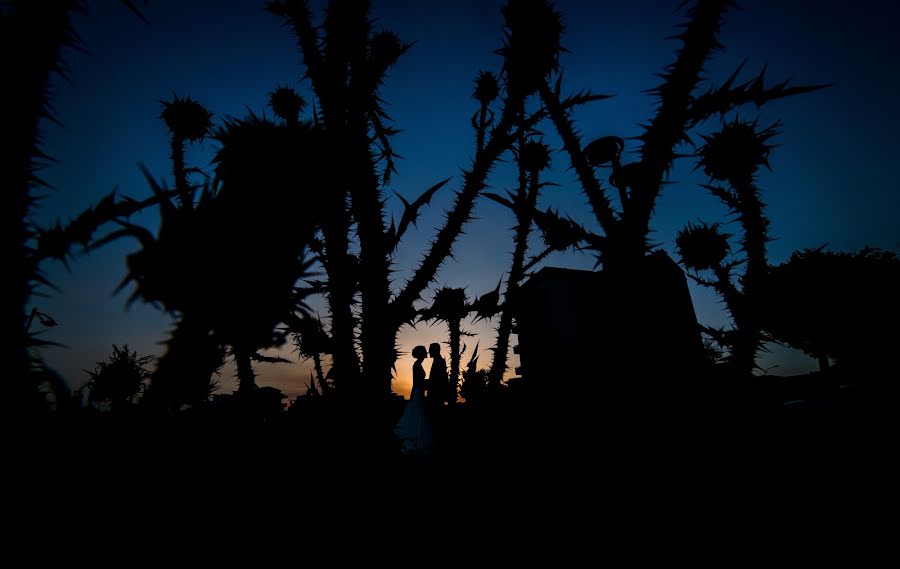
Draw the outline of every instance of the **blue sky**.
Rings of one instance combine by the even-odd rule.
[[[796,249],[823,245],[844,251],[870,246],[900,250],[900,199],[891,170],[898,162],[900,116],[894,100],[900,86],[899,41],[889,27],[898,14],[893,2],[804,2],[754,1],[728,15],[720,40],[726,47],[708,67],[707,77],[720,82],[746,57],[746,78],[766,64],[771,81],[791,78],[798,83],[835,83],[823,91],[739,112],[766,125],[780,118],[784,124],[771,159],[772,170],[759,178],[771,223],[770,261],[782,262]],[[268,92],[278,84],[289,84],[308,97],[293,35],[255,1],[236,2],[153,0],[143,9],[151,24],[145,25],[115,1],[89,2],[89,11],[74,22],[90,53],[67,53],[72,81],[55,81],[54,108],[64,127],[44,125],[45,149],[58,161],[43,172],[57,190],[42,201],[34,216],[40,223],[73,216],[116,186],[124,194],[140,198],[150,193],[136,165],[144,162],[157,177],[169,179],[168,138],[158,102],[175,92],[201,101],[220,118],[264,111]],[[448,175],[454,177],[407,236],[395,261],[399,281],[419,260],[474,152],[472,82],[479,70],[499,71],[502,22],[497,1],[433,2],[375,2],[376,23],[417,44],[397,63],[383,89],[388,111],[403,131],[394,138],[395,150],[404,157],[390,189],[410,198]],[[567,27],[564,90],[588,89],[615,96],[578,110],[575,116],[586,140],[605,135],[627,137],[639,134],[639,123],[651,118],[654,100],[642,91],[659,83],[654,74],[673,59],[677,42],[664,39],[683,18],[674,1],[587,2],[557,1]],[[171,319],[154,308],[137,304],[125,311],[126,294],[111,296],[125,272],[124,256],[138,247],[124,240],[73,263],[70,270],[48,264],[47,273],[60,290],[34,303],[61,323],[43,336],[69,347],[44,350],[45,357],[76,387],[88,378],[82,371],[110,353],[112,343],[128,343],[142,353],[159,354]],[[439,276],[439,284],[467,287],[471,296],[489,291],[509,266],[512,219],[505,209],[484,199],[477,206],[477,216]],[[726,211],[697,185],[703,177],[690,173],[691,160],[677,163],[653,220],[654,240],[671,253],[675,232],[690,220],[722,220]],[[567,167],[567,157],[556,152],[550,177],[562,186],[546,190],[542,200],[588,226],[596,226]],[[309,374],[307,365],[261,366],[259,380],[298,393]],[[700,322],[717,325],[727,322],[715,297],[707,291],[692,290]],[[762,360],[775,373],[796,373],[810,362],[778,348]],[[445,327],[438,325],[401,332],[404,347],[446,340]],[[590,269],[594,263],[592,256],[573,253],[551,257],[545,264]],[[216,146],[210,140],[188,149],[189,165],[206,167]],[[489,181],[496,192],[514,184],[509,167],[499,167]],[[467,327],[479,333],[482,349],[493,344],[491,324]],[[401,377],[394,389],[408,393],[406,378],[412,359],[398,361]],[[152,227],[157,216],[152,211],[135,219]],[[228,367],[221,379],[225,391],[233,385]],[[559,146],[548,127],[546,142]],[[699,132],[715,129],[714,120]],[[637,147],[629,140],[626,153]]]

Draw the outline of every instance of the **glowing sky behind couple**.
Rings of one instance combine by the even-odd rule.
[[[894,2],[753,1],[729,13],[720,39],[727,49],[710,63],[706,76],[721,82],[746,57],[746,79],[767,64],[770,80],[792,79],[797,83],[835,83],[824,91],[772,103],[760,113],[748,106],[739,113],[766,126],[781,118],[784,124],[771,158],[772,171],[759,177],[771,223],[770,261],[784,262],[793,250],[827,244],[837,250],[857,250],[866,245],[896,250],[900,247],[899,201],[893,169],[898,162],[900,115],[894,106],[900,75],[896,57],[900,43],[889,27],[897,19]],[[280,84],[293,86],[309,99],[294,36],[256,2],[182,2],[155,0],[141,7],[151,25],[144,24],[116,2],[89,2],[89,11],[74,22],[90,53],[66,53],[72,82],[55,81],[54,108],[64,127],[44,125],[45,150],[58,161],[42,173],[58,190],[40,203],[35,217],[40,223],[75,215],[117,186],[123,194],[142,198],[150,192],[136,165],[144,162],[158,178],[170,179],[169,144],[159,102],[175,93],[192,96],[222,118],[266,111],[267,93]],[[374,2],[377,26],[393,30],[404,40],[418,42],[394,67],[381,93],[400,132],[394,140],[399,172],[386,192],[396,213],[402,207],[393,190],[410,199],[444,177],[455,176],[435,198],[401,246],[394,263],[399,284],[420,259],[474,153],[474,134],[468,120],[477,108],[470,94],[478,70],[500,71],[501,58],[493,53],[502,43],[501,2]],[[603,135],[634,136],[653,113],[653,98],[642,92],[660,82],[653,74],[673,60],[676,42],[664,40],[684,18],[675,1],[583,2],[556,2],[565,20],[564,91],[589,88],[615,97],[581,108],[574,115],[587,141]],[[123,240],[72,264],[70,272],[50,264],[46,274],[61,289],[33,302],[61,324],[41,336],[68,346],[42,352],[74,387],[88,379],[84,371],[125,341],[142,354],[159,354],[172,318],[138,302],[125,312],[126,293],[110,297],[125,273],[124,256],[138,247]],[[499,205],[481,199],[473,222],[438,276],[438,285],[466,287],[470,298],[492,290],[510,264],[512,215]],[[725,209],[698,186],[703,176],[690,173],[692,159],[678,161],[653,219],[653,240],[671,254],[675,232],[691,220],[723,220]],[[546,190],[539,206],[551,205],[592,229],[597,227],[570,172],[566,155],[555,152],[550,178],[561,186]],[[408,394],[413,345],[447,341],[445,324],[401,330],[396,392]],[[310,364],[259,364],[259,384],[276,386],[293,395],[304,391]],[[808,359],[777,348],[761,359],[761,366],[783,375],[808,369]],[[727,322],[717,298],[708,291],[691,288],[699,321],[718,326]],[[482,366],[489,366],[494,324],[466,322],[463,327],[477,335],[464,339],[470,350],[480,341]],[[595,259],[588,253],[551,255],[545,265],[592,269]],[[216,144],[209,141],[188,148],[188,165],[207,168]],[[497,168],[489,181],[495,192],[514,187],[514,177],[508,163]],[[221,392],[230,392],[234,384],[232,368],[223,369]],[[133,220],[154,228],[157,212],[146,212]],[[548,126],[546,140],[555,150],[560,147]],[[636,148],[636,141],[628,140],[626,157]]]

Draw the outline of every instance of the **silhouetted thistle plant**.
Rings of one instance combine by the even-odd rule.
[[[778,123],[764,129],[758,129],[757,121],[743,122],[736,118],[731,122],[726,123],[721,130],[709,137],[704,136],[705,144],[698,150],[699,165],[712,180],[728,182],[730,188],[707,186],[710,192],[721,200],[737,218],[745,232],[740,243],[746,256],[747,268],[742,281],[745,292],[751,293],[759,279],[764,276],[767,268],[766,244],[769,240],[767,231],[769,223],[763,212],[765,205],[760,198],[760,192],[755,183],[756,172],[762,166],[768,167],[768,157],[772,146],[767,143],[777,133]]]
[[[216,167],[214,185],[203,192],[195,207],[177,208],[167,199],[160,202],[161,223],[157,238],[142,229],[124,224],[123,233],[139,238],[143,248],[128,257],[129,274],[125,282],[134,281],[137,286],[132,297],[159,304],[180,318],[152,380],[146,399],[152,403],[162,402],[176,409],[182,404],[199,402],[193,398],[208,395],[210,376],[221,364],[225,346],[230,346],[237,366],[240,394],[247,394],[256,386],[252,360],[263,361],[256,351],[284,343],[286,331],[277,327],[302,309],[294,287],[310,265],[303,261],[304,251],[319,223],[321,132],[307,124],[279,125],[252,115],[245,120],[229,119],[213,135],[221,146],[214,159]],[[165,192],[148,176],[153,192],[159,197]]]
[[[184,142],[193,142],[201,140],[206,136],[212,125],[212,113],[203,106],[189,97],[183,98],[173,95],[172,101],[163,101],[163,110],[160,116],[168,127],[171,134],[173,168],[175,187],[179,194],[180,205],[182,209],[188,209],[193,206],[193,195],[187,177],[188,171],[185,165],[184,152]]]
[[[39,127],[42,120],[53,118],[49,104],[49,81],[54,74],[67,75],[60,53],[65,47],[78,47],[79,41],[71,26],[71,14],[82,7],[80,2],[70,1],[42,5],[32,2],[17,2],[0,13],[0,49],[4,55],[0,68],[5,84],[3,99],[7,113],[0,135],[0,168],[4,183],[4,205],[0,214],[0,225],[3,229],[2,250],[7,269],[2,315],[4,341],[9,343],[11,351],[8,392],[11,399],[32,410],[42,408],[44,400],[32,378],[32,360],[28,347],[32,342],[25,330],[28,304],[33,288],[44,280],[32,258],[30,214],[37,198],[35,191],[48,186],[37,174],[48,157],[41,152]]]
[[[713,182],[726,182],[728,187],[711,184],[704,186],[726,206],[742,227],[741,250],[744,258],[725,264],[725,259],[729,252],[728,236],[719,232],[719,224],[690,226],[678,233],[676,244],[684,266],[694,271],[713,270],[715,281],[694,277],[701,284],[712,287],[722,296],[734,322],[734,330],[725,336],[730,354],[726,359],[739,373],[750,374],[755,368],[756,353],[763,347],[763,339],[758,290],[768,272],[766,249],[769,222],[764,213],[765,205],[755,184],[756,173],[761,166],[768,166],[768,157],[772,146],[768,142],[777,132],[778,123],[764,129],[759,129],[756,121],[748,122],[736,118],[711,136],[703,136],[705,143],[697,152],[698,164]],[[732,270],[741,263],[746,266],[738,281],[739,286],[732,282]]]
[[[696,95],[707,61],[720,46],[717,37],[723,14],[735,3],[729,0],[698,0],[688,7],[688,20],[676,37],[682,44],[674,62],[665,68],[662,84],[649,91],[659,100],[654,116],[636,138],[640,141],[639,161],[627,164],[618,164],[623,145],[619,137],[603,137],[584,147],[570,113],[562,107],[565,100],[561,95],[561,76],[553,86],[548,79],[540,88],[540,94],[559,135],[582,188],[605,235],[598,252],[604,268],[633,267],[651,248],[648,238],[652,214],[674,160],[682,156],[676,151],[680,145],[691,142],[690,130],[714,115],[723,115],[740,106],[751,103],[760,106],[773,99],[815,91],[825,85],[788,87],[786,81],[766,88],[763,70],[755,79],[734,85],[742,66],[718,88],[710,87],[705,93]],[[618,189],[619,209],[615,208],[603,188],[593,168],[608,164],[614,169],[609,182]]]
[[[410,47],[390,32],[374,32],[368,15],[369,3],[329,4],[321,25],[315,25],[308,3],[297,0],[272,1],[268,7],[294,29],[318,111],[315,117],[323,132],[323,145],[334,161],[321,164],[331,181],[324,206],[320,260],[328,276],[325,292],[330,310],[333,372],[351,392],[369,397],[388,394],[398,328],[415,318],[414,306],[453,250],[496,161],[541,120],[551,118],[605,235],[595,237],[556,215],[527,213],[554,231],[553,248],[586,245],[599,250],[605,268],[634,266],[648,251],[649,219],[679,144],[689,141],[687,131],[711,116],[750,102],[758,103],[813,88],[763,87],[761,78],[752,85],[728,83],[703,95],[702,104],[696,104],[694,92],[701,79],[704,64],[717,46],[716,37],[722,14],[731,2],[702,0],[691,6],[676,60],[665,72],[663,84],[653,91],[661,100],[657,112],[641,136],[640,162],[622,165],[623,139],[611,136],[584,148],[569,112],[578,105],[606,98],[586,91],[563,98],[558,70],[563,26],[560,14],[546,0],[512,0],[503,7],[505,38],[500,53],[505,61],[499,78],[484,72],[476,79],[474,96],[479,106],[471,120],[477,137],[475,157],[431,246],[406,283],[397,289],[392,281],[390,264],[403,233],[436,188],[429,189],[418,200],[403,200],[405,209],[400,225],[388,224],[382,188],[396,167],[390,137],[395,133],[379,99],[379,89],[391,65]],[[605,196],[594,167],[612,167],[611,182],[619,192],[620,212]],[[542,106],[530,114],[526,113],[525,98],[538,93]],[[359,256],[350,254],[352,241],[358,246]],[[522,273],[534,263],[518,263]],[[549,250],[532,258],[536,261],[548,254]]]
[[[329,4],[321,26],[314,25],[308,4],[298,0],[269,2],[269,10],[285,19],[296,34],[306,72],[320,112],[317,117],[334,161],[323,165],[333,180],[328,194],[323,225],[322,262],[328,276],[327,289],[333,346],[333,374],[348,391],[372,398],[390,393],[390,372],[396,356],[395,338],[401,326],[415,319],[415,304],[432,281],[471,217],[475,203],[495,162],[523,133],[543,117],[540,111],[532,116],[524,116],[524,99],[555,66],[559,31],[537,29],[545,25],[543,3],[533,3],[534,8],[508,5],[503,84],[482,73],[476,85],[479,108],[473,121],[476,132],[476,154],[451,207],[428,252],[405,285],[394,292],[390,268],[391,259],[405,229],[441,183],[425,192],[421,198],[404,203],[406,210],[399,226],[388,225],[382,187],[395,168],[390,139],[397,131],[389,126],[378,93],[387,71],[410,46],[388,31],[374,33],[368,17],[369,2]],[[359,241],[358,270],[349,253],[351,240]],[[536,46],[543,55],[536,72],[533,59]],[[584,101],[569,101],[567,108]],[[358,292],[360,305],[355,309]]]

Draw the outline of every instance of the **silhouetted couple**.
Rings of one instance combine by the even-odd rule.
[[[413,383],[409,401],[394,431],[402,443],[401,451],[405,454],[419,454],[426,455],[431,453],[435,444],[434,429],[442,424],[443,404],[448,397],[449,380],[445,361],[440,353],[440,344],[432,343],[427,353],[424,346],[416,346],[411,352],[416,361],[413,365]],[[422,362],[428,354],[433,360],[429,376],[427,380]]]

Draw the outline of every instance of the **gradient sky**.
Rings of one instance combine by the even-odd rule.
[[[835,83],[825,91],[772,103],[761,112],[748,106],[740,116],[784,124],[771,159],[772,170],[759,179],[771,224],[770,262],[782,262],[796,249],[823,245],[849,251],[871,246],[900,251],[900,198],[890,169],[898,163],[900,117],[895,100],[900,89],[899,40],[891,28],[899,12],[896,2],[854,1],[753,1],[728,15],[721,38],[726,47],[707,68],[707,77],[720,82],[746,57],[746,78],[767,64],[771,81],[790,78],[799,83]],[[278,84],[290,85],[309,98],[293,34],[255,0],[239,2],[152,0],[143,10],[151,25],[146,25],[113,0],[97,0],[74,23],[90,53],[67,52],[71,82],[55,81],[54,107],[63,126],[44,124],[45,150],[58,161],[42,173],[58,190],[42,201],[34,216],[40,224],[74,216],[114,188],[135,198],[150,195],[136,164],[145,163],[158,178],[171,178],[168,135],[159,115],[162,101],[175,92],[201,101],[220,118],[264,111],[268,92]],[[403,132],[394,137],[395,150],[404,157],[390,189],[411,198],[440,179],[453,176],[405,240],[395,261],[399,282],[416,265],[474,152],[472,81],[480,69],[499,71],[502,24],[498,0],[428,2],[375,1],[376,23],[417,44],[395,66],[382,92],[389,112]],[[557,1],[565,22],[564,92],[587,88],[616,97],[579,109],[575,116],[586,140],[605,135],[634,136],[652,113],[654,100],[642,92],[659,83],[654,74],[673,60],[676,42],[664,39],[683,18],[675,1],[588,2]],[[127,293],[111,296],[125,273],[124,256],[138,248],[134,242],[122,241],[74,262],[70,271],[49,263],[45,272],[61,290],[33,302],[61,324],[42,335],[68,347],[45,349],[44,356],[74,387],[83,384],[96,361],[111,353],[111,344],[127,343],[143,354],[160,354],[171,317],[140,303],[125,311]],[[492,290],[510,261],[512,216],[502,207],[482,199],[475,210],[478,217],[439,274],[439,284],[466,287],[471,297]],[[696,185],[704,179],[690,172],[691,160],[677,163],[652,223],[655,241],[671,254],[675,232],[691,220],[723,220],[725,209]],[[551,178],[562,186],[546,190],[540,206],[551,205],[589,227],[596,227],[563,153],[554,153]],[[293,395],[304,391],[310,365],[259,365],[259,383],[276,386]],[[773,373],[788,374],[809,369],[809,358],[776,348],[760,362]],[[691,286],[699,321],[718,326],[728,322],[714,294]],[[401,331],[403,348],[446,340],[446,328],[440,324]],[[595,264],[591,255],[571,253],[551,257],[545,265],[590,269]],[[188,148],[188,165],[206,167],[216,146],[212,141]],[[463,326],[478,334],[483,351],[481,363],[488,366],[493,324]],[[497,169],[489,182],[495,191],[514,187],[509,165]],[[395,392],[408,394],[411,357],[401,358]],[[220,379],[223,393],[234,387],[231,367],[226,367]],[[155,227],[155,211],[136,216],[136,222]],[[546,142],[560,148],[549,127]],[[719,121],[710,121],[700,131],[713,130]],[[398,199],[389,203],[399,213]],[[629,140],[626,153],[637,147]]]

